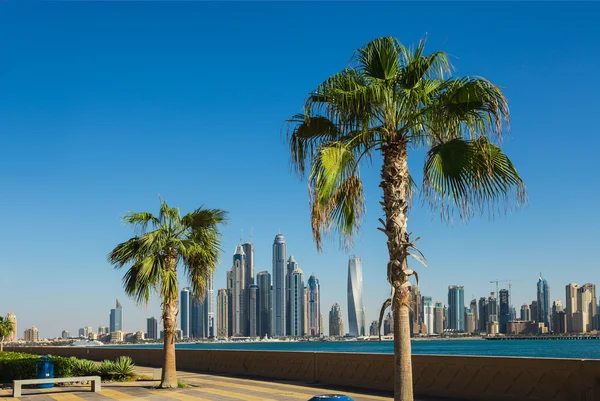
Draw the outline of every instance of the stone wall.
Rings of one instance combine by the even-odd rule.
[[[550,359],[494,357],[474,357],[413,355],[413,375],[416,395],[442,397],[473,401],[600,401],[600,360]],[[328,353],[261,351],[209,350],[177,350],[177,369],[211,373],[218,373],[284,380],[294,380],[360,388],[389,391],[393,390],[393,355],[383,354]],[[33,353],[80,357],[95,360],[113,359],[122,355],[129,355],[137,365],[160,367],[162,363],[162,349],[96,347],[90,348],[66,347],[21,347],[8,350]]]

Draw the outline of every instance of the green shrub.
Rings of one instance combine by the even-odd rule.
[[[54,377],[72,377],[71,369],[72,369],[73,358],[68,358],[62,357],[54,356],[51,358],[54,363]]]
[[[93,361],[89,360],[81,359],[77,359],[73,358],[72,360],[71,373],[73,377],[84,376],[93,376],[99,374],[99,368]]]
[[[115,369],[114,368],[114,362],[109,360],[104,360],[100,365],[98,371],[103,380],[107,380],[112,379],[112,376]]]
[[[123,380],[134,376],[134,368],[135,366],[131,358],[127,356],[120,356],[113,364],[113,379],[118,380]]]

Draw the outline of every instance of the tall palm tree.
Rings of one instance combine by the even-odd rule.
[[[119,269],[126,265],[130,266],[123,279],[125,292],[139,304],[147,305],[152,290],[161,296],[162,316],[164,328],[164,361],[161,382],[161,388],[172,388],[178,385],[176,373],[175,354],[175,340],[177,325],[176,318],[179,311],[177,266],[181,266],[191,285],[192,293],[200,298],[204,294],[206,281],[213,273],[216,268],[221,250],[221,237],[220,226],[226,222],[226,212],[221,210],[200,208],[182,217],[179,209],[169,207],[166,202],[161,201],[160,211],[157,217],[148,212],[137,213],[133,212],[127,213],[123,218],[124,223],[132,225],[138,235],[114,247],[108,256],[109,262]]]
[[[318,249],[322,248],[322,235],[332,231],[339,233],[345,246],[351,246],[364,210],[363,186],[359,174],[360,162],[381,162],[382,207],[385,219],[379,219],[382,226],[378,227],[386,236],[389,259],[387,266],[387,279],[391,286],[391,296],[382,306],[379,325],[386,308],[392,306],[394,326],[395,381],[394,400],[413,401],[409,308],[411,287],[409,276],[417,274],[408,267],[408,255],[424,264],[424,256],[415,246],[416,240],[408,230],[407,221],[413,192],[419,190],[408,169],[408,150],[426,150],[421,195],[448,220],[456,214],[465,221],[477,212],[497,213],[512,204],[518,206],[527,200],[524,183],[509,159],[497,146],[508,126],[509,112],[507,101],[499,88],[482,77],[452,77],[448,56],[442,51],[425,54],[425,39],[413,48],[407,48],[391,36],[371,41],[356,51],[348,67],[327,79],[309,94],[304,106],[304,113],[291,117],[287,136],[293,168],[302,178],[309,167],[308,177],[312,232]]]
[[[0,316],[0,352],[4,352],[3,351],[4,342],[5,338],[10,337],[14,330],[14,322],[6,318]]]

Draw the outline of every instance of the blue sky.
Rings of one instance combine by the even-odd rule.
[[[596,249],[599,236],[597,154],[600,138],[594,121],[599,107],[600,82],[595,76],[599,63],[599,3],[219,3],[64,2],[42,3],[22,8],[13,2],[0,5],[0,315],[12,310],[19,318],[19,337],[25,328],[35,324],[43,337],[89,325],[108,325],[108,315],[116,297],[123,301],[125,331],[145,329],[145,317],[159,316],[158,301],[139,309],[123,294],[120,271],[114,271],[105,258],[112,247],[132,234],[118,219],[128,211],[157,211],[159,195],[186,212],[202,204],[230,211],[222,260],[216,275],[216,288],[225,287],[225,274],[242,231],[246,241],[252,229],[257,271],[271,270],[271,244],[279,229],[286,237],[289,249],[307,276],[315,273],[321,281],[324,316],[335,301],[345,310],[347,256],[353,253],[363,257],[365,301],[368,321],[373,320],[388,291],[385,278],[386,252],[384,236],[375,229],[380,214],[377,168],[363,169],[367,199],[367,213],[354,250],[342,251],[335,240],[326,244],[323,254],[316,253],[310,233],[306,185],[289,172],[288,154],[280,133],[284,120],[300,110],[306,94],[328,76],[345,67],[354,50],[375,37],[391,35],[410,45],[428,34],[428,50],[444,49],[451,54],[457,75],[481,75],[504,87],[511,106],[512,134],[503,146],[528,184],[530,206],[500,219],[476,219],[468,225],[447,225],[417,200],[409,218],[409,229],[421,237],[420,248],[427,256],[429,269],[419,268],[422,293],[446,302],[448,284],[464,284],[466,300],[494,291],[493,278],[513,279],[514,305],[532,301],[539,272],[550,282],[552,299],[564,299],[564,286],[570,282],[599,282]],[[414,153],[409,165],[418,177],[422,159]]]

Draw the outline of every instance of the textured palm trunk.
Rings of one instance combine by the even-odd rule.
[[[394,384],[394,401],[414,401],[413,390],[409,312],[410,287],[402,287],[408,278],[404,271],[407,267],[408,246],[409,238],[407,230],[407,218],[409,195],[409,177],[406,142],[399,140],[382,146],[383,158],[383,165],[381,175],[381,186],[383,190],[383,206],[386,219],[385,224],[385,232],[388,237],[387,243],[389,256],[388,271],[388,279],[395,290],[392,303],[394,330],[394,365],[395,369]]]
[[[164,326],[164,358],[160,388],[178,388],[178,383],[176,369],[176,365],[175,342],[177,325],[176,320],[178,312],[178,292],[176,289],[170,299],[164,299],[162,307],[163,308],[162,315]],[[176,260],[174,257],[168,259],[167,263],[172,271],[176,271]]]
[[[4,337],[2,337],[0,341],[0,352],[3,352],[4,341]]]

